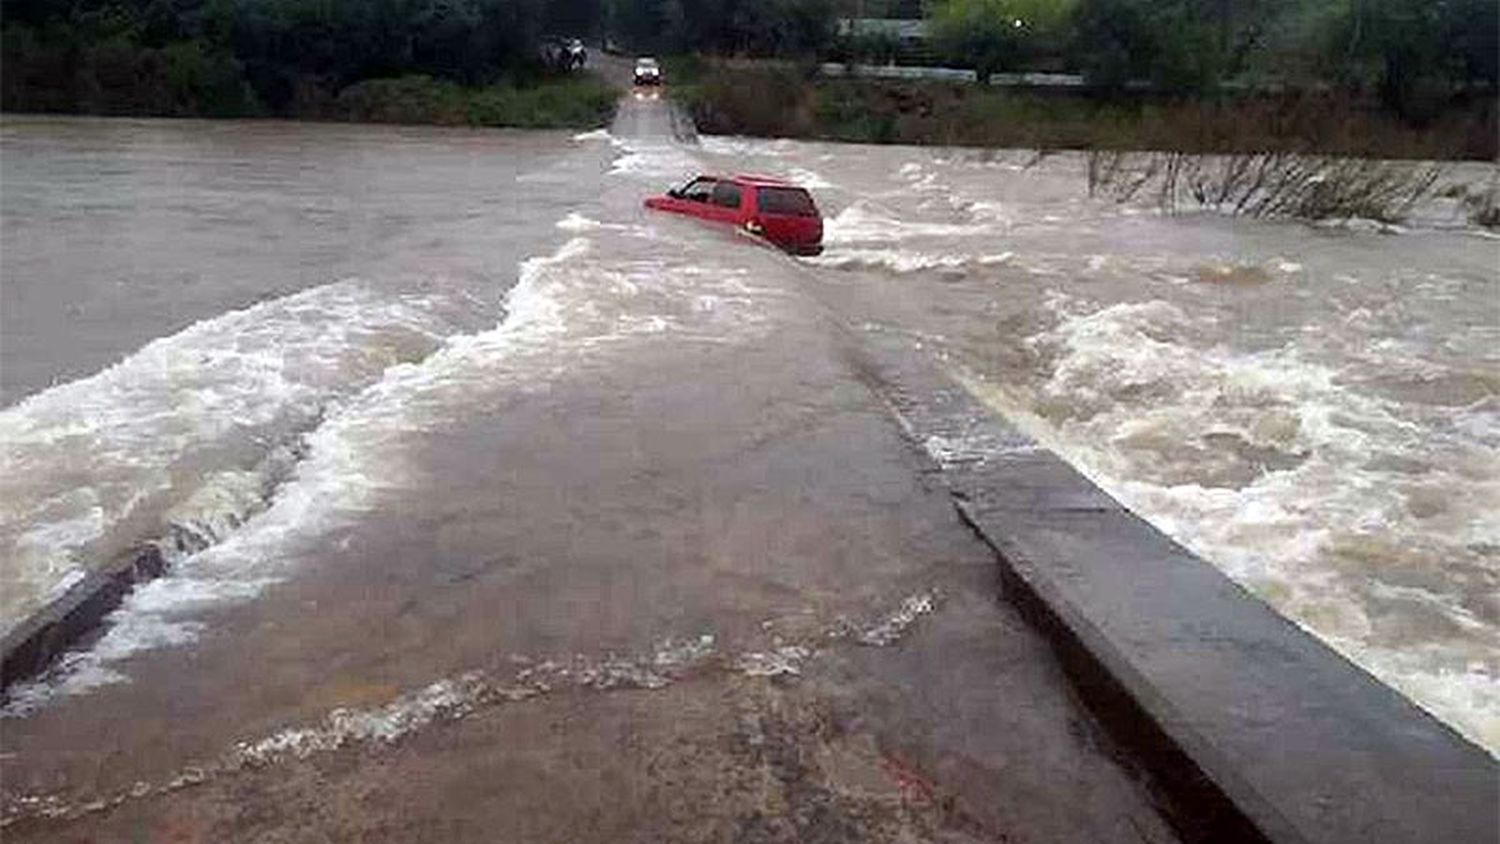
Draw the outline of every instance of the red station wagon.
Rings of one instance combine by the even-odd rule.
[[[818,255],[822,250],[823,223],[819,212],[810,194],[803,188],[778,178],[754,175],[700,176],[662,196],[654,196],[644,200],[647,208],[683,214],[739,227],[796,255]]]

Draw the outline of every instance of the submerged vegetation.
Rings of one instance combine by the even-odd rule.
[[[1312,220],[1360,218],[1388,222],[1401,221],[1415,204],[1432,192],[1444,170],[1442,164],[1364,159],[1285,152],[1252,153],[1210,156],[1174,152],[1142,153],[1097,150],[1088,155],[1088,178],[1090,194],[1107,194],[1123,202],[1146,194],[1165,210],[1171,211],[1188,198],[1200,206],[1255,217],[1292,217]]]

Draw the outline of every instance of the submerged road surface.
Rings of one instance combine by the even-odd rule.
[[[643,212],[639,198],[696,166],[661,102],[627,100],[613,137],[361,134],[358,153],[387,190],[445,158],[446,200],[408,185],[445,222],[436,228],[398,212],[399,196],[374,197],[359,234],[304,253],[245,259],[294,267],[276,289],[218,288],[185,330],[143,308],[132,329],[158,341],[138,352],[132,333],[75,361],[82,372],[124,354],[112,369],[47,391],[42,367],[13,388],[32,395],[4,412],[9,458],[37,466],[68,452],[92,487],[48,477],[7,477],[6,508],[34,507],[24,524],[65,527],[11,537],[10,585],[41,582],[87,556],[49,557],[49,548],[106,549],[169,534],[183,547],[169,576],[136,591],[103,636],[48,680],[16,691],[4,717],[0,779],[5,841],[1150,841],[1174,840],[1142,785],[1075,701],[1050,650],[1000,597],[993,556],[965,527],[858,371],[858,345],[806,290],[795,261],[735,236]],[[313,180],[348,165],[306,151],[319,134],[368,130],[255,126],[277,137],[172,138],[176,125],[147,124],[122,142],[141,181],[152,183],[152,151],[174,146],[170,168],[202,179],[197,196],[252,231],[279,216],[276,196],[262,215],[234,204],[236,178],[274,181],[285,156],[308,156]],[[187,259],[212,245],[135,218],[119,246],[140,251],[178,237]]]

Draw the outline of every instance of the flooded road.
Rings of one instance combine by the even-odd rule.
[[[1165,216],[1149,205],[1120,205],[1087,197],[1084,158],[1063,154],[1038,161],[1034,153],[885,148],[708,139],[705,146],[742,167],[791,173],[822,188],[829,247],[813,275],[825,300],[869,332],[899,334],[938,358],[977,393],[1120,500],[1362,666],[1493,752],[1500,750],[1500,405],[1500,238],[1468,226],[1460,208],[1441,199],[1419,206],[1406,229],[1364,221],[1324,226],[1231,218],[1208,212]],[[1455,165],[1444,181],[1481,186],[1494,175],[1489,166]]]
[[[1088,199],[1078,160],[711,138],[688,146],[661,102],[628,101],[613,132],[579,135],[304,125],[6,119],[3,131],[4,408],[0,415],[0,620],[7,628],[98,561],[144,540],[168,546],[173,572],[132,594],[100,640],[12,698],[1,721],[7,835],[218,839],[278,835],[543,840],[870,840],[1167,841],[1173,834],[1078,706],[1045,645],[996,596],[993,560],[923,477],[923,464],[849,366],[860,333],[903,336],[1123,500],[1336,647],[1493,751],[1497,745],[1497,501],[1500,478],[1497,242],[1462,229],[1389,232],[1178,216]],[[813,187],[829,221],[825,256],[795,261],[730,233],[643,212],[640,197],[699,168],[782,172]]]
[[[0,627],[6,628],[93,565],[143,540],[162,540],[184,553],[213,542],[258,510],[295,461],[300,442],[333,408],[375,383],[392,364],[424,360],[452,336],[492,326],[504,315],[502,300],[523,259],[564,239],[552,224],[576,200],[558,187],[596,179],[606,165],[604,151],[568,150],[567,135],[355,128],[326,125],[7,118],[3,130],[3,284],[0,288],[0,386],[9,409],[0,415],[5,478],[0,483]]]
[[[849,335],[808,291],[801,264],[735,235],[645,213],[639,197],[693,166],[700,151],[678,144],[661,104],[627,102],[615,134],[529,138],[509,157],[503,132],[487,136],[496,171],[453,194],[444,225],[415,224],[389,265],[351,249],[327,282],[210,317],[129,354],[114,368],[32,394],[3,410],[8,592],[38,600],[103,547],[159,539],[175,549],[171,573],[135,591],[97,640],[43,681],[15,690],[0,723],[7,841],[72,837],[206,840],[364,838],[467,840],[1174,840],[1146,789],[1080,707],[1047,645],[999,598],[993,555],[965,527],[881,403],[851,371]],[[446,160],[482,137],[435,132],[413,154]],[[322,241],[283,236],[274,263]],[[280,126],[281,145],[300,147],[302,127]],[[485,201],[536,191],[536,205]]]

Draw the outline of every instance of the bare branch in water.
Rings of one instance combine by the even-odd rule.
[[[1345,219],[1357,217],[1389,222],[1402,220],[1416,203],[1432,192],[1445,167],[1440,163],[1389,161],[1273,151],[1210,156],[1179,152],[1130,153],[1113,150],[1099,150],[1088,153],[1089,195],[1105,194],[1120,202],[1130,201],[1148,189],[1154,203],[1167,212],[1176,211],[1179,201],[1190,199],[1198,205],[1254,217],[1292,217],[1304,219]]]

